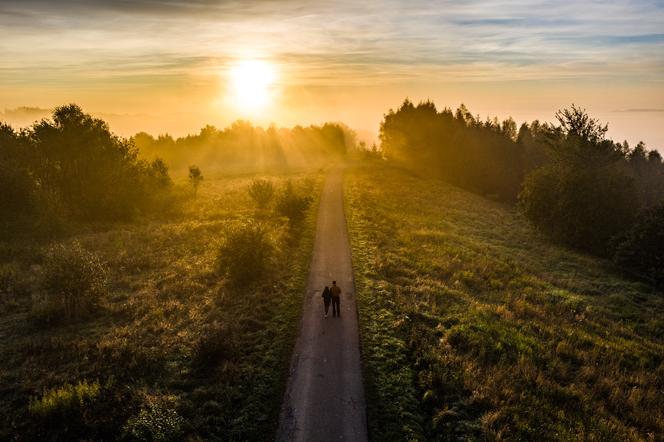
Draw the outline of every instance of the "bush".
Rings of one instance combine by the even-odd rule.
[[[521,208],[526,217],[536,226],[556,240],[576,248],[595,253],[605,255],[610,251],[610,238],[623,232],[631,223],[636,207],[636,195],[631,180],[619,171],[609,166],[597,167],[576,168],[563,165],[548,165],[537,169],[526,177],[519,198]]]
[[[301,195],[296,192],[291,182],[289,180],[286,184],[284,189],[279,196],[277,200],[276,207],[277,213],[288,218],[290,224],[293,226],[302,222],[306,215],[307,210],[314,199],[308,195]]]
[[[61,244],[51,247],[47,253],[42,283],[46,299],[36,306],[34,312],[37,319],[43,322],[52,322],[59,319],[71,320],[81,318],[92,312],[97,305],[102,295],[106,294],[106,270],[97,256],[89,251],[84,250],[77,241],[68,246]]]
[[[664,284],[664,202],[659,205],[642,212],[628,231],[617,239],[617,244],[614,256],[614,262],[618,265],[637,272],[652,279],[658,284]]]
[[[84,408],[95,400],[99,395],[101,387],[97,381],[90,383],[86,381],[82,381],[75,385],[67,384],[60,387],[44,391],[41,397],[37,398],[31,398],[28,408],[31,414],[44,418],[68,418],[80,416]]]
[[[140,410],[139,414],[129,419],[123,427],[124,432],[127,437],[134,440],[153,442],[161,442],[178,440],[182,437],[184,420],[174,409],[163,406],[159,404],[151,403]]]
[[[213,324],[203,330],[194,350],[192,361],[193,367],[200,371],[206,371],[216,367],[220,363],[226,360],[232,359],[235,352],[233,331],[229,327]]]
[[[265,209],[269,204],[273,198],[275,193],[273,185],[271,181],[267,180],[258,179],[253,181],[249,187],[248,192],[251,197],[255,202],[259,209]]]
[[[218,263],[220,272],[228,274],[232,284],[239,285],[258,280],[267,273],[274,248],[267,229],[260,224],[251,222],[232,229],[228,233],[224,242],[219,250]]]

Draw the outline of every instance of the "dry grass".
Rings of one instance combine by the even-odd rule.
[[[184,438],[211,440],[271,440],[286,379],[289,358],[297,329],[312,246],[316,203],[298,232],[289,231],[287,221],[261,211],[262,221],[269,226],[280,253],[266,276],[252,287],[231,287],[218,272],[216,258],[224,233],[232,226],[257,214],[246,188],[256,175],[215,179],[206,178],[196,197],[168,219],[148,219],[132,224],[83,227],[84,231],[73,236],[86,249],[96,252],[108,268],[109,293],[100,300],[100,311],[92,318],[53,327],[39,327],[30,321],[31,298],[39,295],[40,252],[46,244],[4,244],[2,249],[15,251],[2,265],[7,279],[15,280],[18,288],[0,289],[0,353],[3,357],[0,374],[0,440],[27,440],[42,438],[69,440],[81,438],[113,440],[122,436],[123,424],[152,415],[143,411],[152,403],[168,408],[160,415],[182,417]],[[75,423],[43,421],[29,412],[29,403],[45,391],[80,382],[99,382],[102,386],[98,399],[86,405]],[[225,337],[232,352],[210,359],[210,370],[198,371],[193,361],[209,335]],[[266,176],[278,184],[288,179],[308,188],[317,201],[321,180],[321,174]],[[221,336],[219,329],[233,330]]]
[[[358,163],[348,176],[345,187],[356,277],[368,393],[370,434],[374,440],[455,440],[459,439],[524,440],[654,440],[664,433],[664,297],[648,286],[620,278],[606,262],[554,246],[538,235],[512,208],[486,200],[439,181],[421,179],[379,162]]]

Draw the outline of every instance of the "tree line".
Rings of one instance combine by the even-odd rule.
[[[534,225],[555,240],[575,248],[601,256],[612,257],[619,265],[659,282],[664,282],[664,166],[660,152],[648,150],[642,141],[632,148],[627,142],[616,142],[606,137],[608,126],[589,116],[585,110],[573,105],[556,113],[556,123],[526,122],[518,128],[512,118],[500,122],[495,118],[480,119],[462,105],[454,112],[449,108],[438,111],[432,101],[416,104],[406,99],[397,110],[389,110],[380,126],[381,145],[384,157],[426,174],[437,176],[468,190],[515,204]]]
[[[155,209],[163,204],[172,183],[167,166],[160,158],[149,162],[138,158],[138,152],[132,141],[115,136],[104,121],[83,112],[79,106],[73,104],[55,108],[51,119],[44,119],[25,129],[17,130],[6,124],[0,122],[0,224],[0,235],[4,237],[20,232],[53,232],[69,222],[110,221],[126,220]]]
[[[201,169],[191,164],[203,164],[206,172],[247,172],[276,171],[301,167],[318,167],[331,160],[344,156],[347,150],[355,145],[355,134],[342,124],[326,123],[320,126],[263,129],[241,120],[222,130],[207,125],[198,134],[174,139],[168,135],[154,137],[144,132],[127,139],[113,134],[107,123],[86,113],[77,105],[71,104],[55,108],[52,117],[18,130],[0,121],[0,239],[8,238],[18,233],[50,235],[64,230],[73,223],[127,221],[142,215],[170,210],[183,195],[173,184],[170,171],[188,173],[190,183],[195,192],[203,178]]]
[[[343,156],[355,143],[355,134],[344,125],[337,123],[326,123],[321,126],[312,125],[307,127],[279,128],[272,126],[266,129],[254,126],[248,121],[238,121],[223,130],[209,125],[201,129],[198,134],[175,138],[167,134],[155,137],[142,131],[131,139],[145,158],[158,156],[174,169],[178,169],[189,163],[206,164],[206,170],[230,172],[255,172],[274,171],[297,168],[319,166],[333,158]]]

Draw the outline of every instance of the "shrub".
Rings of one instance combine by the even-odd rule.
[[[99,395],[101,387],[97,381],[90,383],[86,381],[82,381],[77,384],[66,384],[60,387],[44,391],[41,397],[31,398],[28,408],[31,414],[44,418],[49,418],[56,417],[65,418],[75,416],[79,416],[84,408],[95,400]]]
[[[49,323],[57,319],[71,320],[80,318],[92,312],[97,305],[100,298],[106,291],[106,271],[99,258],[94,254],[82,248],[77,241],[68,246],[61,244],[51,247],[47,253],[42,283],[46,298],[41,305],[37,305],[35,310],[36,318]]]
[[[292,226],[301,223],[306,215],[306,212],[312,202],[313,198],[308,195],[301,195],[296,192],[291,182],[289,180],[277,200],[276,207],[277,213],[288,218],[289,222]]]
[[[231,359],[235,352],[233,332],[229,327],[217,324],[213,324],[202,331],[199,339],[195,347],[192,359],[192,363],[195,369],[202,371],[210,370],[225,360]]]
[[[664,202],[655,207],[648,209],[640,214],[631,228],[623,235],[618,238],[614,258],[616,264],[632,270],[653,279],[658,284],[664,284]]]
[[[228,233],[224,242],[219,250],[218,259],[219,270],[223,273],[227,273],[232,283],[236,285],[245,284],[259,279],[267,273],[274,247],[266,228],[260,224],[251,222],[232,229]]]
[[[259,209],[265,209],[269,204],[273,198],[275,193],[273,183],[268,180],[258,179],[253,181],[249,187],[248,191],[250,196],[254,200],[257,205]]]
[[[610,249],[610,238],[623,232],[630,224],[635,210],[636,198],[635,190],[630,179],[619,171],[610,166],[577,168],[565,165],[546,165],[526,176],[519,198],[521,208],[526,217],[536,226],[556,240],[576,248],[600,254],[606,254]]]
[[[178,440],[182,437],[184,420],[175,410],[156,403],[149,403],[146,407],[142,408],[138,414],[127,421],[123,428],[125,434],[128,438],[140,441],[162,442],[169,441]]]

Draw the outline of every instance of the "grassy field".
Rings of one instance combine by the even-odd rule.
[[[312,246],[316,211],[322,173],[268,176],[278,187],[288,178],[315,197],[306,219],[297,232],[289,229],[285,220],[270,214],[260,215],[277,247],[270,272],[261,283],[248,287],[233,287],[217,270],[217,251],[228,228],[257,215],[246,188],[255,176],[205,179],[196,200],[187,202],[182,210],[163,220],[153,220],[121,225],[88,227],[63,241],[78,240],[85,249],[96,252],[108,268],[109,292],[92,318],[47,327],[33,321],[33,299],[39,295],[42,250],[47,244],[19,245],[3,244],[0,290],[0,440],[117,440],[271,440],[275,431],[291,353],[298,326]]]
[[[373,440],[658,440],[664,432],[664,296],[645,285],[621,278],[607,263],[551,244],[531,229],[514,208],[495,203],[438,181],[419,178],[378,161],[360,163],[347,172],[345,189],[356,279],[369,416],[369,430]]]

